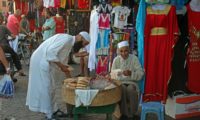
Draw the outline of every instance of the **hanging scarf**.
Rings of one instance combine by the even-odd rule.
[[[138,15],[137,13],[136,22],[136,30],[138,34],[137,33],[138,37],[137,35],[138,41],[138,57],[140,62],[143,68],[144,66],[144,31],[146,16],[146,4],[144,0],[141,0],[139,4]],[[139,81],[139,87],[141,92],[144,92],[144,79],[143,79]]]

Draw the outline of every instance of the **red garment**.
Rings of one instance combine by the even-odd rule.
[[[100,56],[98,62],[96,72],[98,74],[105,73],[106,72],[107,74],[108,70],[108,57],[106,56]]]
[[[175,42],[175,37],[176,39],[175,33],[179,34],[178,33],[178,28],[175,7],[169,5],[165,5],[165,10],[153,10],[151,6],[147,7],[147,11],[145,28],[144,49],[144,66],[146,74],[145,79],[146,77],[145,86],[144,97],[143,101],[161,101],[166,102],[167,96],[167,85],[169,81],[171,74],[171,62],[173,54],[173,46]]]
[[[13,14],[11,15],[9,15],[7,21],[7,27],[11,32],[12,34],[17,35],[19,34],[19,28],[20,30],[19,25],[20,27],[19,23],[20,25],[18,18]]]
[[[13,0],[15,1],[15,5],[16,9],[20,9],[22,13],[23,14],[27,14],[28,12],[28,2],[23,1],[19,0]]]
[[[200,93],[200,86],[199,88],[200,82],[200,75],[199,77],[200,71],[200,12],[198,12],[192,11],[192,10],[189,5],[187,6],[188,10],[188,24],[190,40],[188,54],[187,58],[188,68],[188,86],[189,90],[196,93]]]
[[[98,20],[99,24],[99,28],[102,29],[110,29],[110,14],[101,13],[99,17],[99,22]]]
[[[78,8],[81,9],[89,9],[89,0],[78,0]]]
[[[63,18],[61,16],[59,17],[54,17],[54,18],[56,25],[56,33],[64,33],[65,31],[64,32],[65,27],[65,23]]]
[[[30,27],[30,31],[33,32],[35,28],[35,20],[34,19],[30,19],[29,22]]]
[[[55,8],[59,8],[60,6],[61,1],[59,0],[54,0],[54,6]]]

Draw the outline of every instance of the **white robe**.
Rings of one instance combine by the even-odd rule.
[[[90,18],[90,35],[91,39],[90,44],[90,48],[89,52],[90,54],[89,53],[88,67],[90,71],[95,70],[96,56],[96,44],[98,37],[98,30],[99,32],[98,28],[99,24],[98,26],[98,21],[99,17],[98,16],[98,12],[95,10],[97,9],[93,10],[92,10]]]
[[[31,57],[29,73],[29,79],[27,95],[26,104],[29,108],[31,111],[40,112],[48,114],[50,114],[57,108],[54,108],[55,102],[55,87],[56,89],[55,83],[57,79],[62,73],[54,62],[60,62],[63,64],[67,65],[68,60],[68,56],[75,41],[75,37],[65,34],[57,34],[43,42],[36,50]]]

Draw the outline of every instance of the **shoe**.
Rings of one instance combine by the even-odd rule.
[[[66,114],[62,111],[58,109],[57,111],[53,113],[52,118],[56,118],[54,119],[58,118],[62,118],[65,117],[63,118],[69,117],[69,114]]]
[[[19,76],[26,76],[26,74],[22,72],[19,72]]]

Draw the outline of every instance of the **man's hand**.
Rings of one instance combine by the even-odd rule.
[[[61,66],[61,70],[65,73],[67,77],[71,77],[71,73],[69,69],[69,66],[63,65]]]
[[[129,70],[124,70],[123,73],[124,76],[131,76],[131,71]]]
[[[11,72],[10,68],[6,68],[6,74],[11,74]]]
[[[69,66],[65,65],[61,64],[63,63],[58,62],[54,62],[61,70],[61,71],[65,73],[67,77],[71,77],[71,73],[69,68],[71,68]]]

